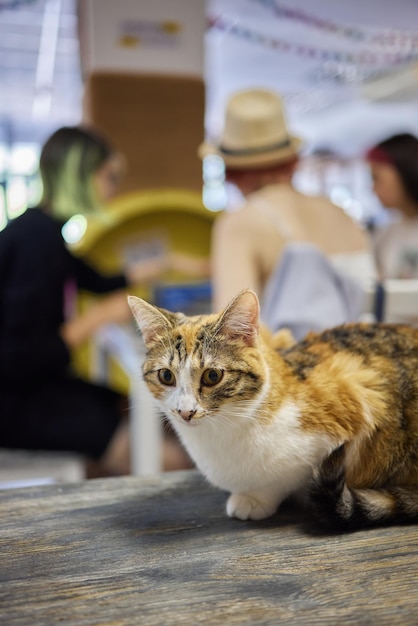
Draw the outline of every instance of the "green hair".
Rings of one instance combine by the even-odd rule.
[[[43,188],[41,204],[49,209],[54,216],[60,219],[66,220],[78,213],[90,213],[100,209],[100,202],[93,185],[93,175],[113,154],[113,150],[104,138],[92,131],[78,127],[63,127],[55,132],[44,144],[40,157],[40,171]]]

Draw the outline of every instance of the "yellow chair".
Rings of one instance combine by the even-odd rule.
[[[204,207],[199,193],[189,190],[165,189],[134,192],[118,197],[108,205],[106,213],[102,216],[89,219],[87,231],[83,238],[73,246],[73,251],[81,256],[105,273],[121,271],[124,252],[127,248],[149,244],[149,242],[162,240],[171,250],[208,258],[210,249],[210,235],[215,214]]]
[[[111,202],[102,216],[89,220],[86,233],[80,241],[72,246],[72,250],[102,272],[112,274],[123,270],[124,256],[152,254],[158,246],[167,246],[172,251],[209,259],[211,231],[216,214],[206,209],[201,201],[201,194],[191,190],[175,189],[164,189],[133,192],[120,196]],[[87,346],[75,354],[74,363],[78,372],[84,376],[91,377],[91,349]],[[163,278],[162,283],[169,285],[195,282],[183,275],[170,271]],[[150,288],[129,289],[131,293],[152,301],[153,293]],[[113,373],[110,381],[117,387],[126,392],[127,384],[125,378]],[[93,296],[87,295],[80,298],[80,308],[86,307]]]

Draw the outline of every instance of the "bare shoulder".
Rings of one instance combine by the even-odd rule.
[[[245,204],[235,211],[228,212],[226,211],[217,218],[214,225],[214,232],[226,233],[229,235],[250,233],[254,233],[254,230],[259,231],[260,229],[260,221],[258,218],[256,213],[249,204]]]

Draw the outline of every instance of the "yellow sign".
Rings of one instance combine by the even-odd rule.
[[[170,47],[178,45],[180,43],[182,28],[182,23],[170,20],[164,21],[142,20],[125,20],[119,25],[120,36],[118,40],[119,45],[126,48],[135,48],[139,46],[162,47]]]

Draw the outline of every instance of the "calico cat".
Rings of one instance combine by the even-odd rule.
[[[318,334],[312,333],[297,344],[286,329],[273,336],[259,322],[259,302],[254,292],[246,290],[236,296],[222,313],[191,317],[157,308],[138,298],[130,296],[129,302],[147,349],[142,375],[158,404],[170,421],[196,465],[212,484],[230,492],[226,507],[229,517],[258,520],[273,515],[282,501],[292,494],[309,492],[310,502],[319,518],[340,529],[350,529],[397,521],[418,521],[418,330],[405,326],[360,323],[340,326]]]

